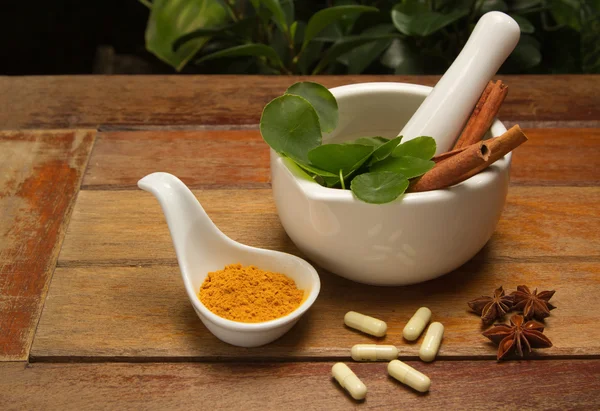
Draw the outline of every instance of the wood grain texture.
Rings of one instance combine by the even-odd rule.
[[[596,259],[600,256],[600,218],[597,207],[600,196],[600,187],[510,187],[507,203],[496,231],[482,255],[477,258],[488,260],[513,260],[548,261],[568,258],[579,259],[591,256]],[[175,262],[175,255],[168,230],[161,209],[153,196],[142,191],[105,191],[85,190],[80,193],[59,259],[59,265],[131,265]],[[281,226],[270,189],[248,189],[244,190],[194,190],[195,194],[211,218],[223,232],[235,240],[249,245],[295,253],[299,253]]]
[[[0,361],[26,359],[56,260],[81,179],[94,139],[95,131],[89,130],[68,131],[0,132],[0,162],[2,169],[0,178]]]
[[[23,77],[0,77],[0,128],[48,128],[110,125],[114,126],[256,124],[266,103],[283,92],[293,82],[307,78],[283,76],[40,76]],[[508,96],[498,115],[502,120],[549,122],[563,121],[596,124],[591,126],[596,127],[600,114],[600,77],[592,75],[574,75],[528,76],[502,76],[502,80],[509,86]],[[318,76],[309,78],[330,87],[361,82],[387,81],[434,85],[440,76]]]
[[[349,358],[351,345],[362,343],[384,343],[397,345],[403,358],[417,358],[421,339],[411,344],[402,339],[402,330],[408,320],[420,306],[427,306],[433,311],[433,320],[442,322],[446,328],[439,358],[495,358],[497,348],[480,334],[484,329],[478,316],[469,312],[467,301],[482,295],[490,295],[500,284],[510,291],[524,283],[534,288],[558,290],[551,301],[558,307],[546,321],[546,333],[555,345],[551,349],[537,350],[535,357],[558,356],[587,356],[600,357],[600,329],[596,325],[599,317],[594,309],[596,296],[600,293],[600,268],[597,263],[514,263],[498,262],[486,264],[474,261],[440,279],[417,285],[404,287],[377,287],[358,284],[320,270],[322,285],[321,292],[315,304],[293,329],[281,339],[264,347],[245,349],[222,343],[204,327],[190,304],[177,266],[57,268],[30,355],[37,361],[123,359],[134,361],[171,359],[226,360],[261,358],[283,360]],[[388,322],[387,337],[377,339],[343,327],[343,316],[350,309],[374,316]]]
[[[600,400],[600,360],[563,361],[553,360],[498,364],[488,361],[440,362],[428,364],[413,361],[409,364],[429,375],[433,383],[428,394],[419,394],[387,376],[386,363],[370,364],[348,364],[368,387],[367,398],[361,402],[354,401],[331,377],[330,371],[333,363],[249,364],[64,364],[0,365],[0,403],[4,403],[6,410],[45,409],[75,410],[80,409],[137,409],[158,410],[182,408],[189,409],[238,409],[251,410],[277,409],[296,410],[398,409],[463,409],[478,410],[501,409],[536,409],[553,410],[576,409],[596,409]]]
[[[144,176],[158,170],[171,173],[186,181],[192,187],[212,188],[219,187],[246,187],[267,186],[270,179],[269,158],[269,149],[257,130],[248,130],[226,131],[214,130],[210,131],[171,131],[105,132],[99,134],[83,183],[83,188],[136,188],[137,181]]]
[[[135,188],[138,180],[145,175],[157,170],[169,172],[178,176],[192,188],[229,188],[234,187],[247,188],[267,186],[270,179],[268,146],[263,141],[258,130],[154,131],[99,132],[83,183],[83,189],[116,189]],[[600,129],[524,129],[530,140],[515,151],[511,174],[512,184],[537,185],[597,185],[600,181]]]
[[[524,131],[529,140],[515,151],[511,168],[511,184],[537,185],[600,186],[600,128],[591,129],[562,129],[525,129]]]

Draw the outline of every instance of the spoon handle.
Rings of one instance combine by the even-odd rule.
[[[419,136],[430,136],[435,138],[437,143],[436,155],[449,150],[466,122],[478,99],[489,81],[516,46],[520,36],[520,28],[514,19],[501,12],[490,12],[482,16],[459,55],[399,134],[404,136],[404,142]]]

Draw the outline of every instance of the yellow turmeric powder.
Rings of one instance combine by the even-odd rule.
[[[200,288],[199,297],[202,303],[212,312],[224,318],[231,320],[250,323],[263,322],[285,316],[299,307],[303,299],[304,291],[298,289],[294,281],[283,274],[264,271],[254,266],[244,267],[240,264],[228,265],[222,270],[209,273]]]

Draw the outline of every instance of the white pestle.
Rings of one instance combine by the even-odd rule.
[[[437,143],[436,155],[450,150],[487,84],[517,45],[520,35],[520,29],[515,20],[506,14],[494,11],[486,13],[480,19],[459,55],[399,134],[404,136],[403,141],[407,141],[420,136],[430,136],[435,138]]]

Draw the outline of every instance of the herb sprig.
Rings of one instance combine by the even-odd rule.
[[[334,131],[338,122],[338,107],[336,99],[327,88],[315,82],[298,82],[287,89],[284,95],[276,98],[265,106],[260,122],[260,130],[263,138],[271,148],[281,155],[288,157],[319,184],[332,188],[350,189],[357,198],[368,203],[381,204],[393,201],[403,194],[412,180],[419,177],[434,167],[435,163],[431,160],[436,150],[435,140],[431,137],[421,136],[401,144],[402,136],[391,139],[380,137],[363,137],[351,142],[331,144],[322,144],[322,133]]]

